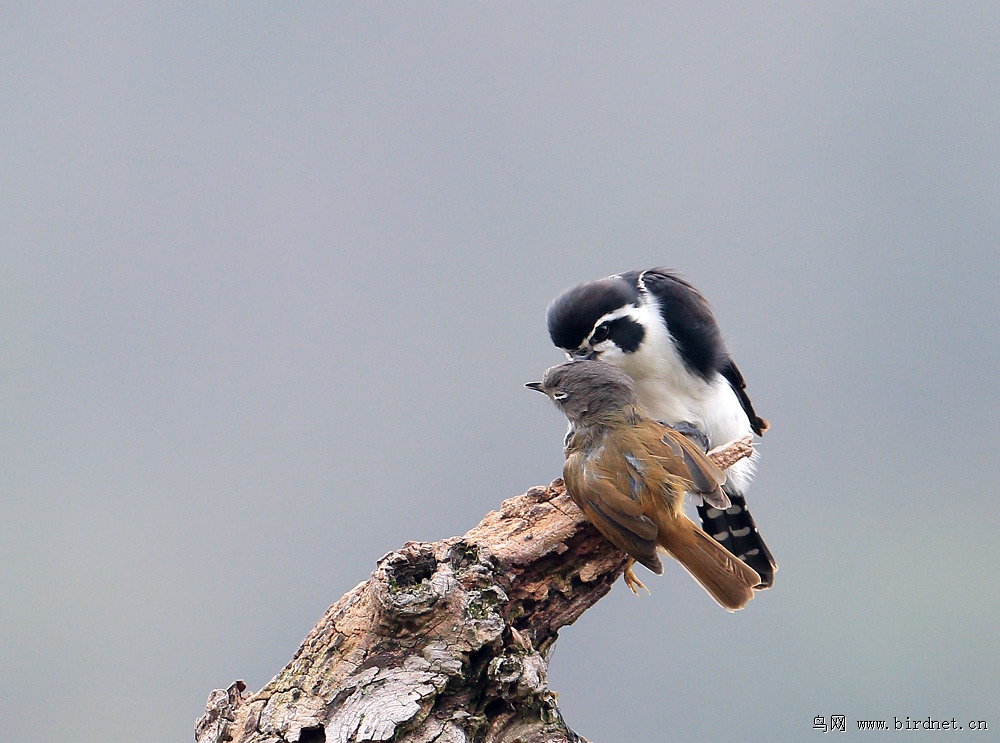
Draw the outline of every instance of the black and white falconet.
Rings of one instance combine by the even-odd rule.
[[[708,303],[695,288],[671,270],[656,268],[643,271],[633,271],[579,284],[560,294],[547,309],[547,324],[551,340],[571,358],[590,358],[612,363],[634,379],[642,413],[701,440],[707,449],[722,446],[751,434],[761,435],[769,425],[756,414],[746,391],[745,381],[729,354]],[[771,587],[777,564],[760,536],[743,494],[753,477],[756,455],[739,461],[726,470],[727,480],[723,488],[731,504],[725,510],[700,502],[697,509],[705,531],[760,575],[760,588]]]

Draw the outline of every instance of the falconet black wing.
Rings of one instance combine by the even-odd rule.
[[[754,433],[760,436],[768,429],[769,425],[766,420],[757,416],[746,392],[746,384],[742,375],[731,358],[727,357],[727,361],[719,372],[730,384],[736,393],[742,407],[747,415]]]
[[[678,275],[664,268],[655,268],[637,274],[637,281],[657,300],[661,314],[685,364],[708,381],[714,373],[718,373],[726,379],[736,394],[754,432],[760,436],[768,427],[767,422],[756,415],[747,393],[745,380],[726,349],[721,333],[707,300],[691,285]]]
[[[707,302],[697,290],[681,277],[662,267],[640,272],[637,279],[639,286],[656,300],[662,317],[685,365],[706,380],[710,380],[714,373],[720,372],[728,356],[716,321]]]

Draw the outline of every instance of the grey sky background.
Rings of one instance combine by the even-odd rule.
[[[771,421],[750,503],[780,567],[775,586],[735,616],[718,609],[678,567],[645,581],[653,595],[636,601],[622,584],[560,636],[549,679],[571,726],[593,740],[805,740],[817,715],[983,720],[1000,730],[999,478],[1000,13],[994,3],[696,3],[675,5],[485,4],[22,4],[0,10],[0,281],[0,490],[0,739],[186,741],[210,691],[242,677],[255,691],[283,666],[324,610],[402,542],[461,535],[503,499],[560,475],[563,422],[555,408],[521,386],[561,359],[544,332],[545,306],[565,286],[618,271],[664,264],[682,271],[709,297],[759,413]]]

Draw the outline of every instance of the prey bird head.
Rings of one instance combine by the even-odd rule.
[[[638,401],[634,384],[629,376],[613,366],[592,360],[575,360],[550,368],[545,372],[541,381],[526,383],[526,387],[546,394],[566,416],[574,426],[588,425],[605,421],[609,418],[620,416],[627,408],[636,406]]]

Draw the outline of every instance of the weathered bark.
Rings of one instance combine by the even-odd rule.
[[[605,595],[623,572],[627,558],[588,523],[566,493],[561,479],[547,487],[536,487],[505,502],[466,535],[430,543],[411,542],[382,558],[369,579],[353,588],[327,611],[287,666],[259,692],[246,696],[242,680],[210,694],[205,714],[196,722],[195,743],[239,743],[391,741],[453,743],[476,740],[491,743],[574,742],[584,740],[567,727],[546,684],[548,657],[559,631]],[[730,450],[712,454],[721,461],[734,453]]]

